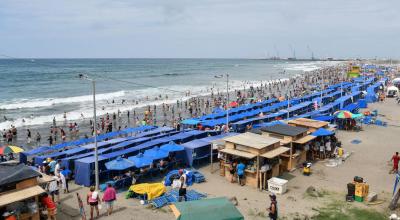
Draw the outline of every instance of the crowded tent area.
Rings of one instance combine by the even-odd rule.
[[[340,137],[358,132],[364,132],[363,128],[372,125],[385,127],[386,125],[375,106],[389,81],[389,77],[374,75],[360,75],[323,86],[319,85],[306,93],[291,97],[267,97],[235,100],[233,104],[228,106],[221,104],[200,115],[183,118],[174,126],[141,125],[123,128],[109,132],[100,133],[95,137],[86,137],[37,147],[30,149],[9,145],[4,147],[2,156],[6,162],[14,162],[20,165],[0,165],[0,208],[3,212],[21,219],[40,219],[40,217],[54,217],[63,197],[70,192],[71,186],[77,193],[73,199],[80,201],[79,210],[87,209],[85,216],[95,217],[102,195],[111,198],[107,204],[107,214],[112,212],[111,204],[117,198],[127,198],[123,203],[128,208],[133,203],[151,207],[155,210],[169,207],[177,219],[191,219],[191,206],[201,211],[204,206],[217,205],[234,213],[227,219],[243,219],[244,214],[234,203],[232,198],[212,198],[217,194],[207,185],[222,184],[231,190],[267,192],[275,196],[286,193],[287,186],[296,181],[298,171],[302,177],[313,177],[315,164],[322,164],[327,167],[339,167],[353,153],[347,149],[348,143],[342,144]],[[224,216],[215,209],[209,216]],[[197,220],[202,215],[196,212]],[[389,93],[395,96],[399,91]]]

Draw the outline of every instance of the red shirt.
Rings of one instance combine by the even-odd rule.
[[[399,156],[395,155],[393,155],[392,160],[393,160],[394,166],[398,166],[398,165],[400,158]]]
[[[52,209],[56,208],[55,204],[49,196],[47,197],[43,197],[42,200],[42,204],[48,209]]]

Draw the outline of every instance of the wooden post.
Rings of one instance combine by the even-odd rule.
[[[259,183],[259,178],[260,180],[259,174],[260,176],[259,167],[259,156],[257,156],[256,170],[257,172],[256,171],[257,174],[256,176],[257,180],[258,185]],[[260,185],[261,187],[261,184]]]
[[[290,154],[288,168],[290,168],[289,170],[290,172],[293,168],[292,167],[292,160],[293,148],[292,150],[293,146],[293,144],[294,143],[290,142]]]
[[[212,142],[211,147],[211,153],[210,156],[211,154],[210,158],[211,157],[210,161],[211,159],[210,173],[213,173],[213,145],[214,145]]]

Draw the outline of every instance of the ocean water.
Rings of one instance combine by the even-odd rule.
[[[325,65],[331,65],[336,63],[289,61],[280,61],[237,59],[37,59],[33,60],[25,59],[0,59],[0,130],[6,129],[13,125],[18,127],[40,125],[52,122],[54,116],[57,121],[63,121],[63,113],[67,112],[67,120],[77,120],[83,117],[93,117],[92,108],[91,83],[78,77],[81,72],[96,80],[97,115],[114,112],[130,110],[134,108],[150,105],[174,102],[187,99],[186,95],[190,90],[190,96],[204,95],[219,91],[225,91],[226,81],[222,78],[215,78],[214,76],[228,73],[230,90],[256,85],[274,79],[286,78],[293,75],[317,69]],[[122,105],[122,100],[126,101]]]

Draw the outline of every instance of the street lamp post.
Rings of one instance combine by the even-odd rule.
[[[226,99],[226,131],[229,132],[229,74],[227,74],[229,73],[225,74],[226,78],[226,94],[227,92]],[[224,75],[220,74],[222,75],[216,75],[213,77],[218,78],[223,78]]]
[[[226,74],[226,81],[227,97],[227,105],[226,109],[227,107],[226,112],[226,131],[229,132],[229,74]]]
[[[98,158],[98,153],[97,134],[97,128],[96,109],[96,96],[95,98],[96,90],[96,82],[95,80],[90,78],[86,75],[83,74],[79,74],[79,78],[93,82],[92,83],[93,101],[93,106],[94,128],[93,126],[94,134],[95,154],[95,185],[97,190],[99,190],[99,177]]]

